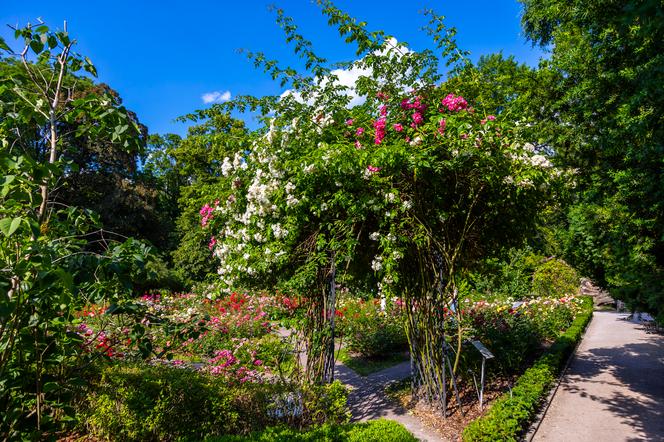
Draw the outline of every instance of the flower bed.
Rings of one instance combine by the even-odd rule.
[[[285,304],[282,297],[233,293],[214,301],[196,294],[148,294],[122,306],[89,306],[80,313],[79,322],[75,329],[82,341],[82,351],[89,353],[95,353],[104,358],[125,361],[151,361],[163,364],[196,368],[227,379],[241,382],[256,381],[293,366],[292,348],[275,334],[272,317],[287,317],[293,309],[292,300]]]
[[[359,299],[346,299],[341,302],[337,314],[339,326],[339,330],[346,348],[351,352],[366,358],[379,358],[384,357],[407,350],[408,343],[404,328],[402,304],[398,299],[382,302],[379,298],[367,300]]]
[[[537,298],[521,302],[509,300],[488,302],[484,301],[467,302],[463,313],[465,334],[468,338],[479,340],[497,356],[491,363],[503,374],[511,374],[519,372],[525,364],[541,353],[543,347],[554,341],[559,335],[571,325],[575,317],[581,310],[582,298],[570,296],[556,298]]]
[[[574,350],[592,316],[593,301],[591,297],[583,297],[580,303],[580,311],[576,316],[570,326],[555,342],[544,355],[537,360],[534,365],[521,376],[510,393],[505,394],[495,402],[484,416],[470,424],[463,432],[463,441],[515,441],[519,439],[534,416],[541,402],[556,379],[565,363]]]

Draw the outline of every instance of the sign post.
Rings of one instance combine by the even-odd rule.
[[[494,355],[479,341],[475,340],[471,341],[472,345],[479,351],[482,357],[481,370],[480,383],[480,387],[478,395],[479,396],[480,410],[483,408],[483,394],[484,386],[485,368],[485,364],[486,360],[494,358]]]

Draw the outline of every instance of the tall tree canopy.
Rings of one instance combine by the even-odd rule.
[[[664,132],[664,6],[658,0],[594,0],[588,1],[524,0],[523,24],[528,37],[535,43],[551,50],[551,67],[559,73],[559,97],[550,108],[558,117],[554,135],[548,139],[567,164],[578,169],[578,199],[569,213],[568,255],[577,266],[594,277],[635,308],[645,308],[664,316]]]
[[[83,207],[99,213],[105,229],[122,235],[144,238],[156,245],[163,246],[167,238],[167,227],[158,213],[158,190],[137,167],[146,148],[147,130],[134,113],[125,108],[118,93],[106,84],[94,82],[91,78],[68,71],[63,77],[56,113],[67,118],[58,119],[57,159],[67,166],[49,193],[49,204]],[[53,67],[39,60],[24,62],[15,54],[10,54],[0,61],[0,119],[11,119],[13,128],[7,137],[13,152],[21,152],[39,162],[48,162],[51,148],[49,138],[43,135],[49,130],[50,121],[40,112],[33,111],[45,102],[39,95],[41,84],[32,80],[44,78],[46,82],[54,73]],[[98,136],[100,128],[89,130],[110,118],[116,125],[110,136]],[[105,107],[98,107],[100,101]]]

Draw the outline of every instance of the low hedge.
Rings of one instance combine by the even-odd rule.
[[[536,413],[543,399],[557,378],[564,365],[574,350],[592,316],[593,308],[593,302],[591,297],[584,297],[581,306],[581,311],[576,317],[571,325],[555,342],[544,355],[537,360],[517,381],[511,393],[504,394],[496,401],[485,415],[470,424],[463,430],[463,441],[517,441],[522,437],[528,425]]]
[[[106,440],[136,441],[201,440],[207,437],[231,434],[246,434],[276,425],[289,425],[299,428],[327,423],[347,423],[349,415],[346,404],[347,392],[344,386],[338,382],[323,386],[309,385],[302,386],[265,383],[232,383],[223,378],[188,369],[140,364],[121,364],[103,368],[100,378],[95,381],[86,399],[79,407],[79,415],[85,426],[82,430],[93,436]]]
[[[417,440],[405,427],[394,421],[382,419],[372,421],[343,425],[323,425],[304,431],[299,431],[286,427],[274,427],[246,436],[225,436],[207,439],[206,442],[317,442],[382,442],[386,441],[395,442],[416,442]]]

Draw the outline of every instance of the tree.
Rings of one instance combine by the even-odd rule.
[[[545,0],[524,0],[523,24],[527,35],[535,44],[551,48],[551,67],[559,72],[559,97],[548,107],[560,117],[553,129],[557,135],[547,140],[569,167],[577,168],[578,198],[569,213],[568,255],[571,262],[609,288],[614,296],[624,300],[634,308],[646,308],[663,318],[664,312],[664,203],[664,175],[662,169],[664,130],[662,119],[664,108],[664,26],[661,1],[623,1],[603,0],[564,2]]]
[[[138,164],[145,151],[147,128],[140,123],[136,115],[124,108],[118,93],[105,84],[95,84],[91,79],[68,71],[62,81],[63,92],[58,104],[57,141],[57,158],[67,163],[66,171],[49,191],[50,204],[90,208],[100,214],[105,229],[126,237],[132,236],[146,239],[164,249],[168,240],[169,226],[158,209],[159,190],[155,187],[156,183],[138,169]],[[31,89],[27,82],[30,77],[24,77],[25,70],[30,69],[39,77],[51,74],[49,66],[40,66],[28,60],[20,61],[20,57],[0,61],[0,81],[7,84],[0,97],[6,111],[21,115],[30,115],[33,106],[18,94],[15,88],[19,82],[23,88]],[[15,131],[13,146],[28,154],[37,161],[48,161],[50,153],[50,140],[42,136],[44,131],[48,131],[48,121],[24,121]],[[94,128],[96,115],[90,112],[73,111],[85,100],[104,102],[115,112],[126,116],[122,137],[129,143],[125,146],[109,137],[99,137],[98,131],[85,128]]]
[[[128,116],[101,97],[94,95],[74,99],[68,75],[84,69],[94,74],[94,68],[88,59],[72,52],[74,44],[65,30],[52,32],[43,24],[16,29],[16,38],[23,38],[25,45],[16,58],[2,65],[12,69],[12,75],[1,77],[0,168],[3,177],[0,193],[0,413],[0,434],[3,439],[41,439],[46,433],[58,430],[65,418],[74,419],[70,404],[80,382],[82,370],[89,362],[82,354],[81,337],[74,332],[77,323],[76,312],[85,302],[111,300],[124,296],[131,289],[130,276],[141,264],[148,250],[132,240],[119,243],[101,238],[108,244],[105,250],[90,251],[90,237],[100,233],[99,217],[86,211],[54,205],[50,197],[54,184],[65,175],[71,166],[61,160],[60,152],[67,150],[67,139],[75,140],[84,133],[90,137],[112,140],[127,149],[135,139],[126,137]],[[82,120],[74,134],[67,135],[62,127]],[[5,101],[9,91],[23,102]],[[0,49],[14,54],[4,42],[0,40]],[[34,52],[35,62],[28,61],[28,51]]]
[[[379,32],[371,32],[329,3],[324,3],[323,12],[346,40],[357,44],[359,60],[344,66],[364,73],[351,87],[340,84],[324,60],[311,52],[311,45],[280,10],[277,19],[298,53],[302,53],[311,76],[300,75],[258,54],[249,54],[258,64],[293,88],[283,97],[242,97],[216,108],[225,110],[253,108],[262,112],[264,126],[220,160],[222,173],[213,200],[201,208],[201,223],[212,235],[209,246],[220,260],[221,288],[284,286],[303,294],[308,301],[308,323],[304,330],[308,356],[308,378],[314,381],[331,380],[336,284],[351,288],[374,287],[385,297],[405,297],[415,389],[431,402],[445,402],[447,386],[444,378],[446,330],[459,323],[460,308],[452,318],[443,313],[457,304],[459,278],[479,260],[530,232],[551,182],[551,163],[529,143],[518,123],[529,119],[505,103],[502,110],[494,105],[502,99],[486,100],[494,84],[483,84],[476,75],[439,84],[439,58],[431,51],[415,52]],[[441,18],[430,13],[433,39],[457,72],[472,71],[453,41],[453,32],[443,26]],[[459,94],[461,87],[478,92],[468,101]],[[363,105],[349,106],[353,95],[363,97]],[[460,353],[461,335],[457,329],[455,346]]]
[[[181,121],[192,121],[198,123],[190,128],[186,137],[182,140],[178,135],[154,136],[151,140],[151,148],[144,169],[145,174],[156,180],[156,187],[161,189],[160,211],[164,216],[173,220],[171,258],[176,271],[182,281],[188,286],[201,282],[216,274],[216,269],[210,258],[207,246],[209,239],[199,227],[199,208],[208,201],[223,174],[221,158],[226,156],[246,140],[247,130],[242,121],[232,118],[225,112],[214,107],[181,117]]]

